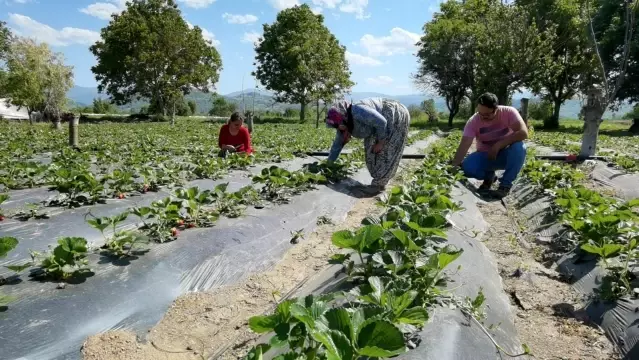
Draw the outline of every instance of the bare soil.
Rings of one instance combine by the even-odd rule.
[[[587,317],[579,310],[582,302],[579,296],[554,268],[547,268],[539,262],[544,249],[535,243],[535,235],[527,232],[528,226],[514,208],[509,210],[500,202],[489,202],[479,207],[490,228],[484,239],[484,243],[496,257],[505,292],[510,295],[516,325],[520,340],[528,345],[536,359],[595,360],[607,360],[620,358],[612,344],[599,327],[583,322]]]

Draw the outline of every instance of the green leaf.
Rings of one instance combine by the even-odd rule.
[[[0,307],[9,305],[12,302],[16,300],[16,297],[6,295],[2,295],[0,292]]]
[[[382,294],[384,290],[384,285],[382,281],[379,277],[373,276],[374,277],[369,277],[368,281],[372,289],[373,290],[371,294],[370,294],[376,302],[376,303],[381,305],[381,302]]]
[[[249,326],[252,331],[256,333],[264,333],[269,332],[274,330],[279,323],[279,317],[276,315],[270,315],[266,316],[254,316],[249,319]]]
[[[9,252],[15,248],[18,244],[19,243],[17,239],[13,237],[0,237],[0,258],[4,258]]]
[[[623,250],[623,246],[619,244],[605,244],[603,247],[602,255],[604,258],[608,258],[612,256],[617,254]]]
[[[411,291],[404,292],[398,297],[393,296],[391,305],[393,312],[397,315],[401,314],[406,308],[411,305],[418,294],[417,291]]]
[[[357,342],[358,354],[363,356],[374,357],[391,357],[405,352],[406,348],[403,335],[394,325],[387,321],[382,320],[378,320],[373,322],[368,323],[363,326],[358,335]]]
[[[438,269],[442,270],[455,260],[460,257],[463,252],[463,249],[453,249],[446,247],[441,252],[437,254],[438,264]]]
[[[356,237],[359,241],[359,251],[362,251],[368,246],[381,238],[385,230],[379,225],[366,225],[358,231]]]
[[[412,251],[420,251],[422,247],[417,246],[414,241],[410,238],[408,233],[404,231],[399,229],[394,229],[396,230],[391,230],[391,233],[405,246],[407,250]]]
[[[335,308],[328,311],[324,314],[324,317],[330,330],[335,330],[347,335],[350,340],[351,335],[353,332],[350,315],[346,309],[342,308]]]
[[[332,235],[332,244],[339,248],[354,249],[358,249],[359,239],[356,238],[351,231],[345,230],[340,231],[336,232]]]
[[[267,352],[271,349],[271,346],[266,344],[259,344],[250,350],[248,354],[245,356],[244,360],[262,360],[263,358],[263,354]]]
[[[6,268],[19,274],[20,273],[26,269],[34,265],[32,264],[34,263],[29,263],[31,262],[20,265],[14,265],[6,266]]]
[[[410,324],[420,326],[424,324],[429,319],[429,315],[426,309],[419,307],[413,307],[401,313],[397,320],[398,322],[406,324]]]
[[[581,249],[586,252],[598,255],[603,257],[603,248],[595,246],[591,244],[583,244],[582,246],[581,244]]]

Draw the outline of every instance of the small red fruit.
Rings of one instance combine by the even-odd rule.
[[[188,228],[195,228],[196,226],[196,224],[194,223],[189,223],[188,226]]]
[[[142,192],[145,193],[148,191],[149,187],[149,185],[148,184],[144,184],[142,188]]]
[[[183,226],[184,224],[184,220],[180,219],[177,221],[178,226]]]
[[[178,233],[179,233],[177,229],[175,228],[171,228],[171,234],[173,237],[177,237]]]
[[[2,215],[0,215],[0,221],[4,221],[5,217]]]
[[[118,196],[119,199],[124,199],[125,197],[126,196],[122,193],[119,193]]]

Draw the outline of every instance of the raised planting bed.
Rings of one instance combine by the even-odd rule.
[[[397,357],[403,359],[495,359],[507,356],[524,356],[528,350],[518,340],[507,296],[503,291],[494,260],[480,240],[487,226],[476,206],[477,199],[456,182],[463,177],[447,164],[459,139],[453,136],[434,146],[422,166],[403,185],[393,188],[381,202],[386,208],[380,217],[366,218],[361,227],[354,231],[339,231],[333,234],[332,243],[345,251],[331,258],[334,265],[306,280],[298,290],[293,292],[270,313],[252,317],[247,323],[256,334],[257,344],[250,349],[231,343],[213,356],[226,359],[243,356],[247,359],[295,358],[309,354],[336,359],[352,359]]]
[[[515,185],[508,205],[516,208],[537,233],[537,242],[546,247],[545,259],[556,266],[559,272],[569,280],[577,292],[583,295],[583,309],[588,319],[602,327],[609,338],[627,360],[639,358],[639,316],[636,310],[639,306],[639,288],[637,262],[639,255],[637,248],[639,237],[639,200],[627,200],[610,195],[606,187],[599,188],[587,181],[587,172],[598,173],[598,167],[582,170],[566,164],[529,159],[524,169],[525,177]],[[633,188],[623,187],[622,183],[615,183],[613,188],[617,194],[632,194]]]

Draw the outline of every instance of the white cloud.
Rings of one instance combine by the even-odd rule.
[[[322,7],[332,9],[342,2],[342,0],[315,0],[311,1],[316,5]]]
[[[13,0],[14,3],[22,4],[26,4],[27,3],[32,2],[32,0]]]
[[[239,14],[234,14],[225,13],[221,16],[229,23],[232,24],[247,24],[256,22],[258,19],[258,17],[254,15],[250,14],[241,15]]]
[[[300,5],[300,1],[298,0],[269,0],[269,1],[274,8],[279,11],[299,5]]]
[[[311,9],[314,14],[318,15],[322,13],[323,9],[320,7],[314,7]]]
[[[201,8],[205,8],[209,6],[215,2],[217,0],[177,0],[180,2],[185,4],[185,6],[198,9]]]
[[[420,39],[420,35],[397,27],[392,29],[389,36],[378,37],[368,34],[364,35],[360,40],[360,45],[365,48],[370,56],[390,56],[398,54],[404,54],[413,50],[416,48],[416,44]]]
[[[242,42],[254,44],[258,43],[262,35],[260,33],[254,32],[247,32],[243,34]]]
[[[341,12],[348,13],[354,13],[357,19],[364,19],[370,17],[370,14],[365,14],[366,8],[368,5],[368,0],[344,0],[344,1],[339,8]]]
[[[367,78],[367,83],[371,85],[377,86],[381,86],[390,85],[394,81],[391,77],[387,76],[376,76],[378,77],[371,78]]]
[[[34,39],[39,42],[45,42],[52,46],[66,46],[76,44],[87,45],[91,45],[100,39],[100,33],[85,29],[69,27],[65,27],[60,30],[55,29],[47,25],[32,19],[30,17],[18,14],[9,13],[9,21],[15,33],[20,36]]]
[[[205,40],[207,40],[211,41],[212,45],[216,47],[220,45],[221,43],[220,41],[215,38],[215,35],[206,29],[200,27],[202,31],[202,35]],[[187,21],[187,25],[190,29],[194,29],[194,25]]]
[[[126,7],[126,0],[111,0],[108,2],[100,2],[94,3],[89,5],[85,8],[80,9],[80,12],[105,20],[110,20],[112,14],[118,14],[122,12]]]
[[[366,56],[355,53],[352,53],[348,51],[346,51],[345,56],[350,65],[351,64],[369,66],[377,66],[382,65],[382,62],[378,60],[371,57]]]

